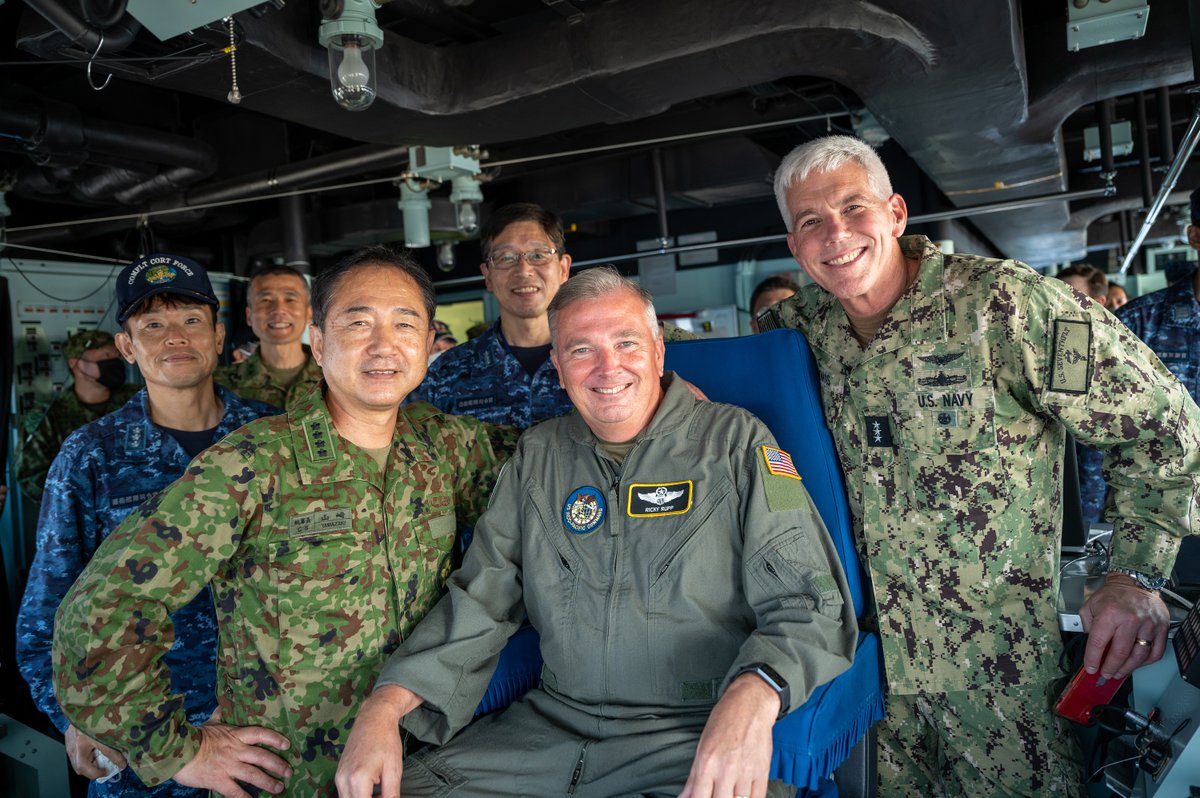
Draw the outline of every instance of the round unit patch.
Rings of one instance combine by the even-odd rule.
[[[581,535],[594,531],[602,521],[606,513],[606,502],[603,494],[599,489],[589,486],[583,486],[571,492],[564,504],[562,514],[564,526],[573,533]]]

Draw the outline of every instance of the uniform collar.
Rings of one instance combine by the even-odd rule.
[[[957,288],[945,284],[944,256],[936,246],[923,235],[900,236],[898,242],[905,259],[917,258],[920,262],[917,278],[903,293],[889,312],[872,341],[865,350],[860,347],[841,303],[829,292],[815,286],[809,287],[785,302],[807,306],[802,313],[812,319],[811,333],[808,337],[810,345],[823,351],[842,364],[844,370],[849,370],[872,358],[891,352],[911,343],[924,344],[946,340],[947,306],[946,292]]]
[[[263,361],[260,351],[256,351],[241,364],[241,384],[251,387],[265,387],[271,383],[271,373]],[[306,360],[295,382],[300,382],[320,377],[322,373],[320,368],[312,356],[310,348],[306,345],[302,345]]]
[[[342,438],[332,421],[325,399],[326,382],[322,379],[319,383],[297,400],[287,412],[288,423],[298,471],[303,485],[365,479],[381,489],[386,487],[387,475],[381,473],[378,462],[363,449]],[[408,463],[433,461],[434,457],[434,444],[421,420],[437,412],[426,404],[400,408],[392,439],[391,459]],[[389,462],[388,473],[396,471]]]

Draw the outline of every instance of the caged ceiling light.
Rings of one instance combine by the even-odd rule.
[[[375,51],[383,45],[383,34],[375,19],[375,10],[379,5],[372,0],[320,0],[320,10],[323,18],[319,30],[319,43],[327,49],[332,94],[340,106],[351,111],[360,111],[369,108],[376,96]]]

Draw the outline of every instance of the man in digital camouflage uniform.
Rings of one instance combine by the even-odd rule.
[[[369,693],[379,665],[443,592],[457,519],[473,524],[485,506],[501,463],[511,451],[516,432],[486,427],[473,419],[448,417],[423,404],[399,410],[403,398],[424,376],[435,298],[430,278],[408,255],[374,246],[317,275],[313,285],[312,353],[323,369],[323,384],[283,415],[251,423],[193,461],[185,476],[134,514],[111,535],[76,583],[59,614],[55,639],[55,687],[68,718],[109,746],[122,750],[142,779],[155,785],[165,779],[239,795],[236,782],[296,796],[332,796],[335,765],[362,698]],[[173,632],[167,614],[199,593],[211,584],[220,632],[217,664],[221,723],[196,727],[184,717],[158,660]]]
[[[1082,795],[1081,776],[1066,727],[1048,708],[1062,644],[1056,620],[1064,432],[1104,451],[1114,490],[1111,570],[1080,612],[1090,636],[1083,661],[1088,669],[1115,678],[1163,655],[1169,615],[1155,588],[1171,569],[1182,535],[1196,533],[1200,410],[1151,352],[1107,312],[1017,262],[942,253],[923,236],[902,237],[908,214],[873,149],[853,138],[838,136],[804,144],[785,159],[775,178],[792,254],[816,283],[764,314],[760,327],[797,327],[807,335],[820,368],[825,411],[845,474],[861,557],[872,582],[888,682],[888,716],[879,731],[879,774],[882,795]]]
[[[384,798],[444,795],[446,784],[456,784],[454,795],[597,796],[766,795],[774,721],[848,666],[857,635],[851,602],[832,542],[789,460],[763,424],[741,408],[698,401],[675,374],[663,376],[664,348],[649,295],[611,269],[593,269],[567,280],[550,307],[556,367],[578,413],[539,424],[524,434],[446,596],[388,661],[351,737],[337,776],[342,798],[368,798],[380,782]],[[540,684],[503,712],[465,727],[488,685],[499,652],[526,612],[538,632],[545,663]],[[397,721],[405,714],[404,726],[422,739],[446,744],[417,753],[402,765]]]
[[[147,383],[125,406],[84,426],[69,436],[50,469],[38,524],[37,548],[17,621],[17,660],[37,705],[65,736],[69,758],[77,772],[94,779],[105,774],[92,760],[94,748],[121,765],[124,760],[114,748],[101,745],[71,725],[58,704],[52,679],[52,641],[55,614],[68,590],[107,535],[144,500],[182,475],[192,456],[239,427],[273,411],[264,403],[245,401],[213,382],[212,376],[221,348],[224,327],[216,322],[217,301],[203,268],[189,259],[151,255],[124,268],[117,279],[118,320],[124,327],[110,347],[138,365]],[[215,707],[216,620],[210,592],[206,590],[173,613],[174,643],[163,659],[171,670],[173,691],[183,696],[183,711],[193,725],[207,720]],[[128,769],[119,781],[90,784],[91,796],[200,796],[201,792],[170,782],[149,789]]]
[[[290,409],[292,403],[302,399],[320,380],[322,371],[301,339],[312,318],[308,284],[303,275],[290,267],[270,265],[259,269],[252,275],[247,293],[246,320],[259,342],[257,350],[242,362],[219,367],[215,379],[241,396],[265,402],[281,409]]]
[[[500,317],[485,333],[440,354],[430,366],[426,378],[410,399],[427,401],[445,412],[469,415],[487,422],[513,425],[522,430],[539,421],[566,413],[572,408],[551,359],[547,306],[570,273],[571,256],[566,253],[562,222],[556,215],[530,202],[506,205],[490,214],[481,231],[480,241],[485,260],[479,268],[500,309]]]
[[[74,380],[48,403],[27,414],[23,420],[24,440],[17,459],[16,476],[22,494],[35,501],[40,501],[50,466],[68,435],[88,423],[122,406],[138,390],[137,386],[125,386],[125,366],[109,332],[94,330],[80,330],[68,337],[62,346],[62,353]]]
[[[1137,297],[1119,308],[1115,314],[1135,335],[1151,348],[1163,363],[1182,383],[1194,399],[1200,397],[1200,272],[1194,264],[1166,288]],[[1102,521],[1107,487],[1100,462],[1080,460],[1081,491],[1085,504],[1085,518],[1089,504],[1095,508],[1093,517]],[[1190,194],[1190,223],[1186,229],[1186,236],[1193,249],[1200,250],[1200,188]]]

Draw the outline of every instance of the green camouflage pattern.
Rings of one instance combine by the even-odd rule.
[[[22,419],[23,442],[18,453],[16,465],[16,479],[21,493],[32,500],[40,502],[49,469],[67,437],[77,429],[123,406],[141,387],[136,385],[125,385],[110,392],[110,400],[96,405],[86,404],[80,401],[69,385],[56,398],[26,414]],[[106,342],[111,344],[111,335]]]
[[[845,473],[859,553],[873,584],[889,687],[892,694],[951,692],[1053,679],[1061,645],[1056,615],[1061,527],[1064,432],[1104,452],[1114,494],[1112,563],[1151,574],[1169,574],[1182,536],[1198,532],[1197,490],[1200,479],[1200,410],[1165,366],[1112,315],[1018,262],[943,254],[923,236],[900,238],[905,257],[921,260],[920,273],[889,314],[865,351],[854,339],[842,305],[825,290],[811,285],[762,315],[762,328],[793,327],[805,332],[820,368],[824,411]]]
[[[113,334],[98,330],[79,330],[67,337],[61,347],[61,354],[66,360],[80,358],[88,349],[94,349],[114,344]]]
[[[289,386],[281,384],[263,362],[260,351],[256,351],[243,362],[218,367],[214,375],[214,381],[228,388],[243,398],[259,400],[281,409],[290,409],[292,404],[306,395],[322,379],[322,371],[306,345],[304,349],[307,358],[305,365]]]
[[[886,718],[877,725],[879,798],[932,798],[940,796],[970,796],[974,798],[1013,798],[1017,796],[1044,796],[1055,798],[1086,798],[1080,752],[1069,722],[1053,713],[1049,707],[1062,688],[1061,680],[1049,683],[1010,687],[1003,690],[977,690],[956,693],[912,696],[889,696]]]
[[[295,403],[289,413],[248,424],[196,458],[179,481],[141,506],[106,539],[62,603],[55,622],[55,692],[66,714],[82,731],[125,753],[137,774],[151,786],[169,778],[196,754],[199,734],[186,721],[160,660],[173,638],[169,615],[211,583],[218,621],[217,698],[225,724],[267,726],[291,740],[284,756],[295,771],[286,784],[289,796],[334,796],[333,774],[360,702],[370,691],[380,665],[444,591],[458,523],[473,524],[486,505],[498,471],[515,446],[516,431],[442,414],[423,402],[401,409],[386,470],[366,451],[341,438],[318,390]]]

